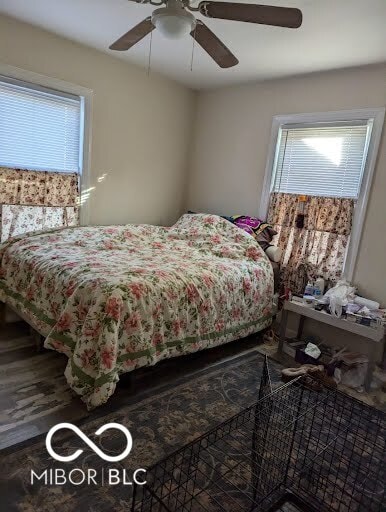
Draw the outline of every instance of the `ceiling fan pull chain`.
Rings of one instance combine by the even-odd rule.
[[[153,30],[150,34],[149,52],[148,62],[147,73],[148,77],[150,75],[151,65],[151,60],[152,48],[152,44]]]
[[[196,39],[195,40],[196,34],[196,29],[197,25],[195,25],[193,36],[193,43],[192,47],[191,60],[190,70],[192,73],[193,69],[193,64],[194,54]]]

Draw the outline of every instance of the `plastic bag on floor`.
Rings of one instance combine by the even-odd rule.
[[[340,353],[337,359],[340,363],[340,367],[335,369],[334,376],[335,379],[338,384],[340,383],[356,390],[359,392],[363,392],[366,375],[368,367],[368,358],[364,355],[352,352],[343,352],[345,353]]]

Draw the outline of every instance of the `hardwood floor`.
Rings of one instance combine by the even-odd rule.
[[[87,417],[93,417],[119,407],[124,403],[150,394],[158,387],[176,381],[182,377],[195,374],[224,361],[256,349],[261,340],[261,335],[252,336],[246,339],[233,342],[226,345],[183,357],[164,361],[154,367],[141,369],[122,376],[115,392],[107,404],[88,413],[84,404],[70,389],[63,375],[67,360],[66,356],[47,350],[37,351],[34,337],[30,334],[29,327],[23,322],[7,324],[0,334],[0,449],[8,447],[46,432],[55,424],[66,421],[75,423]]]
[[[38,352],[36,346],[36,341],[30,333],[28,325],[23,322],[19,322],[6,325],[0,332],[0,450],[45,433],[55,424],[66,421],[76,423],[86,418],[92,419],[110,412],[129,402],[138,401],[153,394],[160,387],[207,370],[209,368],[248,352],[255,351],[265,354],[286,366],[294,366],[294,361],[287,357],[277,357],[275,344],[262,344],[262,333],[218,347],[178,358],[163,361],[154,367],[141,369],[122,375],[116,391],[107,404],[89,412],[79,397],[74,394],[67,384],[64,374],[67,358],[58,353],[44,349]],[[370,405],[386,410],[386,394],[380,390],[370,394],[357,392],[348,388],[342,387],[343,391]]]

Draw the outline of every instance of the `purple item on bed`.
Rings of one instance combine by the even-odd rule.
[[[254,234],[255,232],[260,226],[260,225],[264,223],[259,219],[253,217],[247,216],[234,216],[232,217],[234,224],[243,229],[251,234]]]
[[[271,225],[257,218],[249,216],[232,216],[232,222],[240,228],[244,230],[256,238],[257,241],[265,242],[269,242],[272,240],[273,236],[277,234]]]

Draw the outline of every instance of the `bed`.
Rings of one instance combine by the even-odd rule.
[[[257,242],[248,234],[221,217],[205,214],[191,215],[185,214],[170,228],[147,225],[105,226],[68,228],[14,238],[0,246],[0,301],[8,304],[45,337],[45,347],[66,354],[68,361],[65,374],[70,387],[80,395],[90,409],[105,403],[114,392],[120,374],[145,366],[154,365],[160,360],[194,352],[242,338],[268,327],[272,319],[273,273],[271,263]]]

